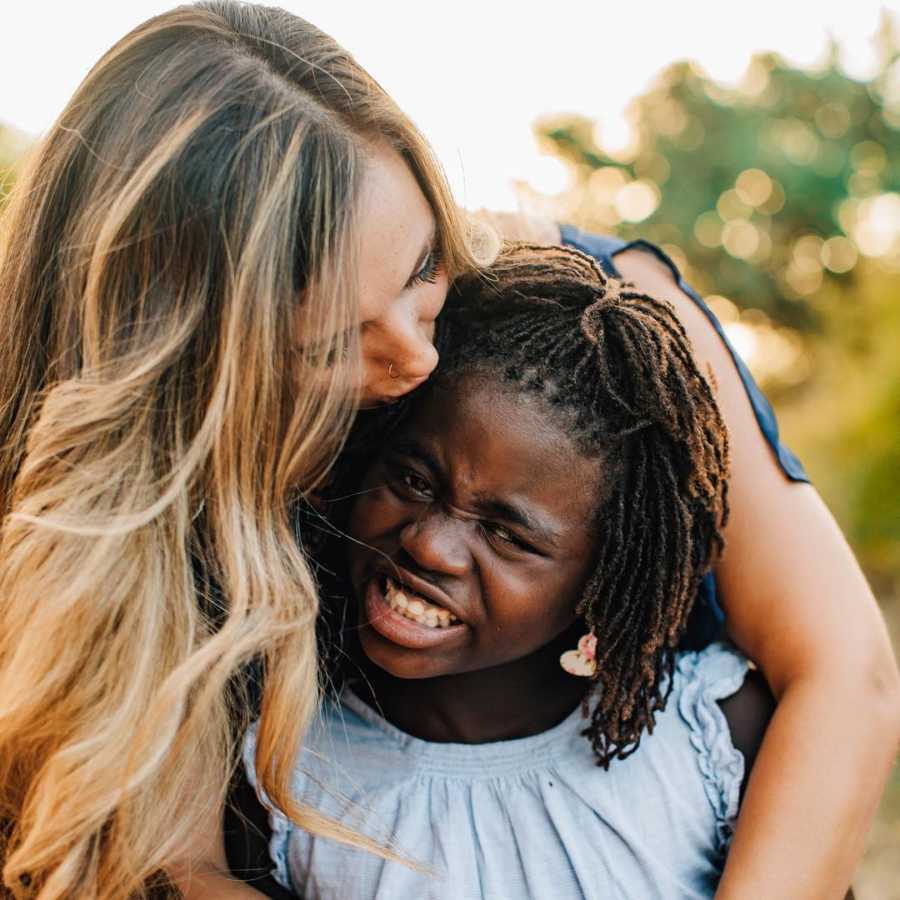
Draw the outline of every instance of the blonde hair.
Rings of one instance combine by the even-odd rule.
[[[4,883],[17,896],[96,898],[140,897],[210,816],[219,816],[246,711],[244,666],[259,659],[265,671],[257,761],[261,785],[271,799],[306,828],[353,840],[353,836],[292,802],[288,785],[294,750],[316,703],[316,585],[291,525],[290,505],[317,485],[340,447],[351,419],[358,366],[355,209],[368,147],[385,140],[405,158],[433,209],[450,276],[476,263],[472,239],[423,140],[380,87],[328,35],[278,9],[209,1],[155,17],[122,39],[94,67],[35,154],[4,215],[0,268],[0,757],[0,851]],[[321,342],[350,357],[351,365],[327,367]]]

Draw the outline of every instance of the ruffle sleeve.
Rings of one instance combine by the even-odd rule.
[[[745,766],[743,754],[734,746],[726,717],[718,702],[734,694],[742,685],[749,668],[745,658],[722,643],[716,643],[699,652],[681,654],[676,669],[675,686],[679,714],[689,729],[691,743],[695,750],[707,797],[715,815],[717,848],[724,855],[732,838],[737,817]]]

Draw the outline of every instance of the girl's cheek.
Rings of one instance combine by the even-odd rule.
[[[405,504],[393,495],[389,488],[383,485],[363,488],[366,493],[357,503],[350,520],[350,529],[353,537],[359,539],[374,539],[403,525],[408,519]]]

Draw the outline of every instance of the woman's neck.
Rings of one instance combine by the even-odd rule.
[[[574,631],[569,631],[528,657],[488,669],[428,679],[399,679],[366,661],[363,668],[366,677],[353,689],[396,727],[417,738],[434,742],[482,743],[526,737],[544,732],[564,719],[582,701],[588,685],[586,681],[565,674],[559,664],[560,653],[574,646],[577,636]]]

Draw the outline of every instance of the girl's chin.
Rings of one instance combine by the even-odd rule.
[[[367,659],[374,665],[392,677],[403,680],[421,680],[453,674],[453,670],[447,671],[431,657],[418,651],[400,650],[395,647],[386,647],[385,642],[367,628],[360,632],[360,643]]]

